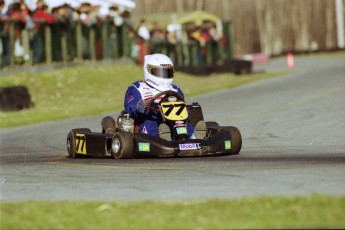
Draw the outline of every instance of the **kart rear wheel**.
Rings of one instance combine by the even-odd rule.
[[[218,128],[219,126],[220,125],[216,122],[212,121],[207,121],[206,123],[205,121],[207,128]]]
[[[91,132],[91,130],[87,128],[81,128],[79,129],[74,129],[69,132],[67,136],[67,141],[66,146],[67,144],[68,157],[73,158],[78,158],[79,156],[79,154],[77,154],[76,148],[75,133],[86,133]]]
[[[128,159],[133,158],[134,142],[133,135],[128,132],[122,131],[114,134],[111,144],[111,150],[113,158],[118,159]]]
[[[242,139],[240,131],[239,132],[238,128],[231,126],[227,126],[222,128],[230,132],[231,136],[231,148],[230,155],[235,155],[239,154],[240,151],[242,146]]]

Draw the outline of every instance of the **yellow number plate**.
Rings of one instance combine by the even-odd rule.
[[[84,134],[76,134],[76,152],[80,154],[86,154],[86,139]]]
[[[188,114],[187,110],[186,105],[185,103],[180,101],[181,102],[162,102],[161,105],[163,115],[165,118],[166,119],[174,121],[182,120],[186,120],[188,118]]]

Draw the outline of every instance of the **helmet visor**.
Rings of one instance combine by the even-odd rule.
[[[150,74],[154,76],[166,79],[170,79],[174,77],[174,70],[173,66],[161,66],[147,65],[147,69]]]

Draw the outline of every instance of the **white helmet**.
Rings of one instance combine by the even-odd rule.
[[[163,91],[170,90],[170,87],[173,80],[174,75],[174,71],[173,64],[170,58],[167,56],[163,54],[153,54],[151,55],[146,55],[145,57],[144,66],[144,70],[145,80],[147,84],[159,90],[159,91]]]

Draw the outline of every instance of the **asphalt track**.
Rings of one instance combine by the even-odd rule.
[[[231,90],[221,91],[187,99],[189,102],[198,101],[203,107],[206,120],[217,121],[222,125],[233,125],[239,127],[243,137],[243,147],[240,155],[228,157],[150,159],[115,160],[111,159],[72,159],[66,158],[65,138],[69,130],[78,127],[89,127],[94,131],[100,130],[100,121],[103,116],[86,117],[46,123],[11,129],[1,130],[1,174],[0,178],[1,200],[8,201],[43,200],[195,200],[211,198],[235,198],[245,196],[278,195],[306,195],[316,193],[336,195],[345,195],[345,58],[310,58],[302,57],[296,59],[296,66],[286,76],[254,83]],[[275,59],[265,69],[276,70],[285,68],[284,59]]]

